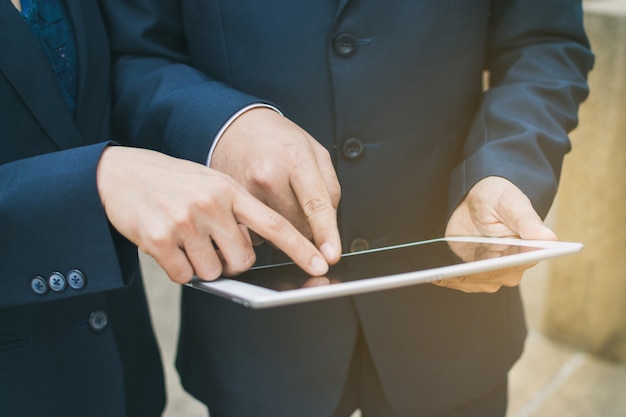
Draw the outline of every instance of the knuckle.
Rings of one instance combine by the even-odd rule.
[[[266,221],[266,225],[268,229],[271,234],[278,234],[284,230],[287,224],[287,220],[275,211],[267,215]]]
[[[185,233],[189,232],[193,222],[192,221],[193,214],[195,207],[191,204],[183,207],[179,206],[174,207],[168,212],[169,216],[166,223],[164,223],[159,232],[159,238],[167,239],[179,231]]]
[[[138,246],[143,252],[157,259],[163,254],[168,252],[173,245],[174,238],[173,237],[173,233],[171,229],[166,227],[154,227],[145,232],[142,236]]]
[[[212,210],[217,210],[224,200],[226,196],[232,195],[233,191],[236,187],[234,182],[228,177],[225,176],[215,177],[215,178],[208,192],[204,192],[197,197],[196,205],[195,209],[202,211],[207,210],[214,211]]]
[[[329,208],[329,203],[326,199],[318,198],[312,198],[308,200],[303,204],[303,210],[307,219],[316,216],[316,215],[325,211]]]
[[[183,285],[190,281],[191,280],[191,276],[186,275],[182,274],[170,274],[170,280],[174,282],[175,283]]]
[[[280,170],[277,164],[263,163],[256,164],[249,170],[248,175],[247,182],[254,185],[254,187],[264,190],[272,190],[275,186],[277,180],[280,176]]]
[[[171,281],[180,284],[185,284],[190,281],[193,277],[193,272],[192,267],[180,265],[176,265],[178,266],[171,267],[166,271]]]
[[[284,148],[285,151],[284,156],[284,161],[280,161],[293,169],[296,169],[304,164],[309,164],[316,159],[316,151],[313,147],[310,140],[305,132],[301,132],[302,134],[299,138],[299,140],[293,140],[286,144]],[[329,152],[320,145],[318,151]],[[330,153],[328,153],[328,157],[330,160]],[[317,144],[317,141],[312,143]]]
[[[218,278],[222,275],[224,268],[220,262],[211,262],[210,264],[204,265],[201,269],[196,271],[196,275],[201,279],[206,281],[210,281],[214,280]]]
[[[249,269],[255,264],[256,260],[256,254],[254,250],[250,249],[247,251],[247,255],[244,259],[242,264],[243,268],[243,272]]]
[[[227,276],[235,276],[240,274],[246,271],[252,267],[256,261],[256,257],[254,251],[250,250],[245,254],[243,259],[241,259],[238,263],[230,264],[225,265],[223,273]]]
[[[328,149],[327,149],[318,142],[314,142],[314,150],[316,154],[317,158],[322,159],[328,162],[332,161],[331,154]]]
[[[217,191],[229,192],[231,190],[236,187],[236,182],[233,178],[229,176],[224,174],[225,175],[214,176],[215,181],[215,185],[217,189]],[[207,193],[204,195],[210,194],[212,193]]]

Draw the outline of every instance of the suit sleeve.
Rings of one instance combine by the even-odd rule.
[[[484,94],[479,109],[474,118],[464,149],[463,162],[452,172],[450,188],[450,214],[476,182],[488,176],[501,176],[513,182],[529,197],[536,211],[544,218],[555,197],[564,155],[571,149],[568,134],[577,124],[578,107],[588,94],[586,78],[593,64],[593,58],[583,26],[583,13],[580,1],[564,0],[492,1],[487,55],[485,65],[489,75],[489,87]]]
[[[167,154],[201,163],[205,162],[214,138],[229,119],[241,109],[251,104],[267,102],[235,90],[192,67],[188,54],[177,1],[169,0],[140,0],[129,2],[122,0],[107,0],[101,2],[109,30],[115,63],[114,70],[114,111],[113,116],[116,133],[134,145],[162,151]]]
[[[99,144],[36,156],[0,165],[0,241],[0,308],[39,302],[50,301],[123,287],[125,284],[121,269],[136,262],[137,252],[134,246],[117,235],[108,222],[97,191],[96,170],[101,153],[106,144]],[[55,291],[50,288],[43,294],[36,293],[31,287],[34,278],[39,277],[46,281],[55,272],[62,274],[67,285],[63,291]],[[80,271],[85,279],[83,288],[76,289],[68,284],[74,270]]]

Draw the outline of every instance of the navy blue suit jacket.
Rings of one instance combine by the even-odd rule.
[[[250,102],[272,102],[331,151],[342,188],[339,221],[345,251],[362,244],[374,247],[439,236],[444,232],[448,216],[475,183],[486,176],[499,176],[509,179],[529,197],[540,216],[546,216],[556,192],[563,156],[571,149],[567,133],[576,126],[578,105],[587,95],[586,77],[593,60],[583,28],[580,0],[381,1],[377,0],[300,1],[160,0],[105,0],[116,58],[114,119],[120,132],[135,143],[202,163],[215,135],[230,116]],[[411,414],[416,409],[434,413],[483,395],[502,381],[522,350],[526,332],[518,289],[503,289],[496,294],[467,294],[426,285],[267,311],[251,311],[185,288],[178,366],[185,387],[217,413],[240,416],[255,415],[255,404],[261,404],[274,415],[329,416],[341,393],[357,331],[361,325],[387,398],[399,413]],[[354,138],[362,149],[345,147]],[[489,74],[486,92],[484,72]]]
[[[96,186],[96,169],[101,154],[110,139],[110,63],[107,36],[96,0],[68,0],[67,4],[77,40],[79,80],[76,116],[72,115],[65,104],[45,53],[21,15],[8,0],[0,1],[0,205],[0,413],[9,416],[159,416],[164,404],[163,379],[159,355],[152,330],[140,274],[136,247],[118,235],[107,221]],[[74,289],[67,283],[65,291],[49,290],[42,296],[31,289],[32,280],[38,276],[47,281],[52,273],[59,272],[69,279],[71,270],[80,270],[87,280],[83,289]]]

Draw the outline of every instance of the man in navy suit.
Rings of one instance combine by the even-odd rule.
[[[284,219],[261,203],[226,175],[197,164],[150,151],[123,147],[110,142],[110,63],[107,37],[97,0],[37,1],[0,0],[0,228],[0,415],[9,417],[32,416],[146,417],[161,415],[165,401],[162,369],[143,288],[135,244],[155,257],[175,282],[186,282],[194,272],[205,279],[246,270],[254,261],[254,251],[242,223],[287,250],[298,247],[292,254],[310,273],[325,273],[326,263],[314,246]]]
[[[570,148],[567,133],[576,126],[578,106],[587,96],[586,76],[594,61],[582,24],[582,2],[573,0],[418,1],[342,0],[331,1],[109,0],[104,2],[115,54],[115,118],[119,132],[136,144],[209,165],[228,174],[311,236],[329,262],[335,262],[340,251],[354,251],[445,235],[516,236],[529,239],[556,239],[542,222],[555,196],[563,158]],[[503,416],[506,410],[507,373],[522,351],[526,332],[518,285],[521,275],[513,273],[494,280],[484,276],[255,312],[188,288],[183,289],[182,321],[177,365],[185,388],[208,406],[211,417],[284,416],[348,416],[359,407],[365,416]],[[343,242],[340,249],[328,218],[314,215],[337,205],[337,190],[331,177],[336,173],[342,188],[337,222]],[[327,188],[302,199],[306,176],[318,185],[320,176]],[[319,157],[318,142],[332,154],[333,170]],[[298,161],[320,160],[316,167]],[[282,259],[276,252],[264,262]]]

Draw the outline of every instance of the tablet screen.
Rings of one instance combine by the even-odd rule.
[[[343,255],[340,261],[335,265],[331,266],[326,276],[326,283],[334,284],[338,283],[425,270],[440,267],[493,258],[537,250],[541,248],[530,246],[524,246],[494,243],[454,241],[429,241],[429,242],[398,247],[391,249],[377,250]],[[294,264],[286,264],[277,266],[256,268],[229,279],[248,283],[278,291],[285,291],[297,289],[310,285],[311,277]]]

